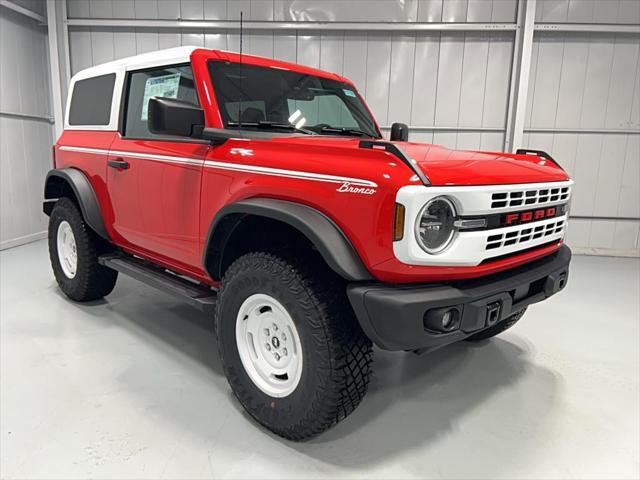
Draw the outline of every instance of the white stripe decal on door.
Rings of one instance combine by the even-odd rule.
[[[203,165],[208,168],[237,171],[258,174],[309,180],[333,183],[348,183],[355,186],[360,186],[374,188],[379,187],[376,183],[368,180],[309,172],[274,168],[254,165],[241,164],[207,160],[205,161],[193,158],[151,154],[146,154],[137,152],[117,151],[112,151],[101,149],[67,146],[61,146],[59,150],[95,154],[123,156],[174,163],[199,165]]]

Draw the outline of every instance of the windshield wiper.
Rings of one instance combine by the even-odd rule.
[[[286,130],[299,132],[311,135],[316,133],[306,129],[298,128],[295,125],[270,121],[260,121],[258,122],[242,122],[241,124],[238,122],[228,122],[227,125],[233,127],[251,127],[265,129],[282,129]]]
[[[337,127],[325,126],[320,129],[320,133],[337,133],[345,135],[358,136],[362,137],[363,136],[374,138],[378,138],[377,137],[361,130],[353,128],[343,127]]]

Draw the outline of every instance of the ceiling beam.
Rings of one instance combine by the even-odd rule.
[[[36,21],[43,26],[47,25],[47,21],[45,17],[39,14],[21,6],[9,0],[0,0],[0,6],[6,8],[23,15]]]

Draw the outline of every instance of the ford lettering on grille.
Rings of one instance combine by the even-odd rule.
[[[523,223],[540,220],[547,218],[551,218],[556,216],[557,211],[556,207],[551,207],[529,211],[509,213],[504,216],[504,224],[511,225]]]

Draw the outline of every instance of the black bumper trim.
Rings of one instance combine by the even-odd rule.
[[[380,348],[388,350],[428,350],[461,340],[470,335],[489,327],[531,304],[542,301],[564,288],[567,282],[571,251],[564,244],[557,252],[541,259],[513,269],[493,275],[470,280],[426,285],[349,284],[347,293],[357,318],[366,335]],[[459,329],[446,333],[440,333],[425,329],[424,320],[426,312],[445,307],[457,308],[461,314]],[[492,323],[487,323],[487,316],[493,317]],[[495,317],[496,305],[500,313]]]

